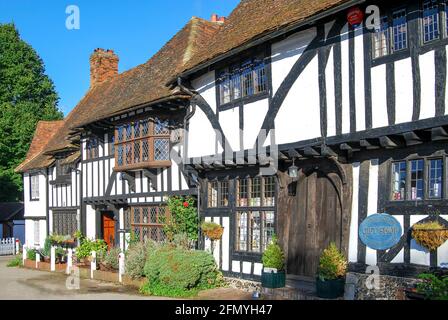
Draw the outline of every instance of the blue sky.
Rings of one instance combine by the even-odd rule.
[[[238,4],[239,0],[172,0],[168,1],[140,0],[125,1],[117,0],[13,0],[0,0],[0,23],[14,22],[24,40],[33,47],[44,61],[47,73],[54,82],[60,98],[59,106],[65,115],[75,106],[88,90],[89,84],[89,56],[97,47],[115,50],[120,59],[119,71],[122,72],[146,61],[164,45],[193,16],[209,19],[212,13],[217,13],[221,16],[227,16]],[[65,23],[68,16],[65,12],[68,5],[78,5],[80,12],[80,30],[68,30]]]

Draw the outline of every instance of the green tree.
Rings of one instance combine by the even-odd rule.
[[[14,168],[24,160],[30,144],[38,121],[43,120],[58,120],[64,116],[58,108],[58,97],[53,83],[45,73],[43,61],[32,47],[21,39],[19,33],[14,24],[0,24],[0,201],[15,201],[21,198],[22,184],[21,175],[14,173]]]

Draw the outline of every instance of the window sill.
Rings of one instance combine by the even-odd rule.
[[[167,160],[163,161],[155,161],[149,162],[139,163],[123,166],[117,166],[112,169],[116,172],[130,171],[151,168],[167,168],[172,166],[172,162],[170,160]]]
[[[30,202],[36,202],[41,200],[38,198],[34,198],[36,199],[30,199]]]
[[[444,46],[448,45],[448,38],[444,38],[440,39],[437,39],[427,42],[423,44],[419,47],[419,52],[420,54],[424,54],[435,49],[439,47],[446,47]]]
[[[218,110],[223,111],[231,109],[238,107],[243,104],[247,104],[255,102],[264,99],[268,98],[269,96],[268,92],[262,92],[264,93],[260,93],[242,98],[233,101],[228,103],[222,104],[221,103]]]

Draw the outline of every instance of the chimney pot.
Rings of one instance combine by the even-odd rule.
[[[118,75],[118,65],[119,59],[112,49],[108,49],[96,48],[93,53],[90,57],[90,86],[91,88]]]

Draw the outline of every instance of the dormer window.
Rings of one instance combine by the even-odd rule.
[[[170,149],[170,129],[168,120],[159,118],[146,118],[127,123],[121,124],[116,127],[115,134],[115,156],[116,164],[115,169],[121,170],[134,169],[138,169],[148,167],[165,167],[171,165],[169,153]]]

